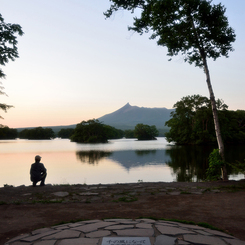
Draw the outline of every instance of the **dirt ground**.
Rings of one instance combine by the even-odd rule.
[[[165,182],[151,183],[119,184],[109,185],[64,185],[37,187],[26,186],[14,187],[6,187],[0,188],[0,244],[3,244],[12,238],[25,233],[29,233],[34,230],[59,224],[63,222],[72,222],[91,219],[120,218],[140,218],[138,217],[161,219],[173,219],[191,221],[196,223],[203,222],[207,223],[245,241],[245,180],[240,181],[189,183],[163,183]]]

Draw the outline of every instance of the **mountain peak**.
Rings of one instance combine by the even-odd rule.
[[[136,106],[132,106],[128,103],[121,108],[114,112],[117,113],[125,113],[135,108],[138,108]]]
[[[132,129],[139,123],[141,123],[149,125],[154,125],[158,128],[165,128],[165,122],[170,119],[170,114],[173,109],[159,108],[147,108],[135,106],[132,106],[128,103],[124,105],[124,106],[117,110],[109,114],[107,114],[99,118],[98,119],[104,123],[111,126],[121,129]]]

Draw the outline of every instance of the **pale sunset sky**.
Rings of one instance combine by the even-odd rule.
[[[166,48],[157,46],[155,39],[150,41],[147,34],[141,35],[128,31],[126,27],[131,25],[133,15],[125,11],[116,12],[112,18],[106,20],[103,14],[110,6],[109,0],[0,0],[1,11],[0,12],[7,23],[15,23],[21,25],[25,34],[18,38],[18,49],[20,58],[10,62],[2,68],[7,77],[2,82],[8,97],[1,95],[0,102],[15,106],[6,113],[0,110],[0,115],[5,118],[0,123],[11,128],[68,125],[80,123],[81,121],[100,117],[116,110],[128,103],[141,107],[165,107],[169,109],[184,96],[198,94],[209,97],[208,91],[203,70],[184,62],[182,56],[173,57],[173,61],[169,62]],[[245,91],[245,64],[244,60],[245,48],[245,0],[214,0],[215,5],[220,2],[226,6],[229,23],[236,33],[236,41],[233,45],[235,51],[230,53],[230,58],[220,58],[215,61],[208,60],[212,83],[216,99],[221,98],[228,105],[230,110],[245,109],[244,95]]]

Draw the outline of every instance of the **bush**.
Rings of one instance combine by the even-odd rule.
[[[207,180],[209,180],[213,181],[221,179],[221,169],[224,165],[224,163],[219,153],[219,149],[215,149],[210,153],[209,158],[209,167],[206,172],[207,176]]]

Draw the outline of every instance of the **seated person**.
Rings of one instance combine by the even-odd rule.
[[[41,181],[40,186],[45,186],[45,180],[47,175],[47,171],[43,163],[40,163],[41,158],[38,154],[36,157],[35,155],[35,163],[34,163],[31,165],[30,174],[31,175],[30,178],[33,183],[34,188],[35,187],[37,183],[37,182]]]

